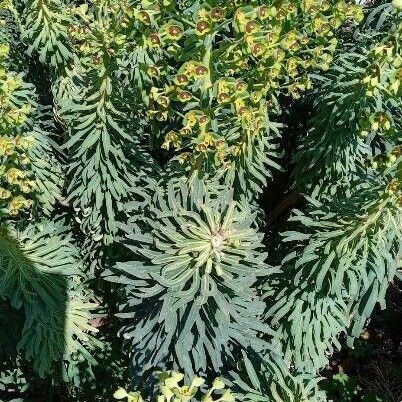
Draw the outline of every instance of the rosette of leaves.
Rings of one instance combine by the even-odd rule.
[[[278,123],[274,123],[275,115],[279,111],[278,96],[284,90],[296,98],[311,87],[311,83],[305,72],[312,69],[327,68],[337,43],[333,32],[348,18],[362,19],[362,11],[357,5],[340,2],[335,5],[305,1],[300,3],[286,2],[269,6],[257,1],[243,7],[233,3],[223,5],[219,2],[197,3],[179,12],[184,16],[172,10],[170,19],[166,16],[152,35],[166,53],[167,65],[150,65],[148,71],[154,85],[148,89],[150,117],[159,120],[161,124],[153,124],[155,136],[159,138],[161,131],[165,136],[162,148],[175,150],[178,155],[175,159],[191,172],[195,170],[222,176],[229,186],[234,184],[237,190],[252,197],[263,188],[272,168],[278,168],[275,158],[279,156],[277,151]],[[154,10],[148,10],[149,17],[154,15]]]
[[[313,201],[307,216],[298,210],[289,221],[298,223],[298,230],[284,232],[284,241],[292,243],[293,247],[283,262],[283,269],[278,278],[275,300],[266,313],[272,326],[277,329],[278,341],[282,343],[286,359],[300,371],[315,372],[324,367],[329,357],[335,350],[340,348],[339,336],[343,333],[347,335],[349,345],[353,345],[353,338],[359,337],[377,302],[383,310],[385,306],[385,295],[389,285],[395,277],[400,266],[400,258],[402,231],[402,223],[401,184],[394,178],[385,177],[382,182],[374,181],[368,184],[366,189],[357,191],[349,198],[337,199],[323,205]]]
[[[262,250],[262,236],[253,225],[254,216],[246,206],[233,201],[233,194],[227,190],[217,194],[197,179],[190,184],[181,181],[169,181],[167,190],[160,189],[148,211],[129,222],[126,228],[127,234],[124,244],[130,249],[132,257],[130,261],[119,263],[105,274],[108,280],[122,284],[121,317],[126,320],[122,332],[124,337],[131,340],[131,355],[136,372],[143,372],[163,364],[172,364],[174,368],[180,368],[190,375],[195,372],[212,369],[216,372],[242,348],[252,347],[258,350],[267,347],[266,343],[256,336],[261,333],[271,334],[271,330],[258,319],[264,307],[253,286],[257,277],[269,275],[270,269],[264,262],[266,255]]]

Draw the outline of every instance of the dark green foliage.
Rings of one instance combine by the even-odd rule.
[[[363,29],[355,34],[354,40],[338,52],[335,63],[324,77],[318,77],[320,84],[314,95],[315,110],[310,122],[310,129],[295,156],[293,173],[297,184],[302,190],[312,191],[314,196],[330,198],[334,196],[350,197],[354,188],[360,185],[367,170],[367,164],[374,149],[374,155],[379,155],[373,160],[375,168],[382,159],[380,154],[400,143],[402,126],[402,106],[399,87],[400,51],[392,45],[400,41],[400,27],[397,22],[398,18],[392,18],[392,7],[389,3],[373,10],[369,16]],[[370,27],[377,21],[377,30]]]
[[[340,54],[331,69],[320,83],[319,89],[315,95],[315,112],[310,122],[310,129],[294,159],[295,167],[293,173],[297,183],[304,190],[312,191],[315,196],[349,196],[353,187],[359,184],[360,178],[365,172],[364,162],[369,156],[371,151],[369,146],[359,134],[358,120],[364,109],[368,107],[364,87],[360,83],[360,78],[367,72],[367,59],[362,55],[347,52]]]
[[[402,236],[401,219],[401,212],[397,205],[398,199],[389,199],[384,193],[384,187],[377,187],[372,184],[370,188],[360,192],[349,199],[333,202],[324,206],[317,203],[310,208],[308,215],[298,212],[289,220],[300,223],[300,230],[283,233],[285,242],[297,242],[296,249],[286,257],[283,265],[284,269],[277,286],[276,302],[267,312],[274,326],[278,325],[278,339],[283,342],[286,356],[300,369],[316,371],[327,363],[327,352],[339,347],[338,338],[343,331],[349,335],[351,344],[354,337],[359,336],[377,301],[385,308],[385,292],[395,276],[399,261],[397,256]],[[290,286],[284,287],[282,280],[288,282],[289,277],[293,278]]]
[[[66,8],[63,1],[54,0],[50,1],[30,0],[22,0],[21,5],[24,10],[22,17],[23,24],[22,40],[29,43],[27,53],[31,56],[34,52],[38,52],[39,61],[42,63],[48,62],[54,68],[65,68],[72,60],[74,56],[73,50],[67,32],[68,25],[71,24],[71,18],[66,12]]]
[[[326,400],[325,395],[318,387],[318,383],[317,379],[313,379],[309,376],[299,375],[291,375],[289,370],[285,367],[282,360],[278,355],[270,354],[263,358],[252,353],[247,355],[243,351],[243,358],[241,364],[238,365],[238,369],[243,375],[236,373],[232,374],[235,390],[238,386],[239,392],[238,397],[240,401],[249,402],[260,402],[273,400],[280,402],[296,402],[311,401],[318,402]]]
[[[70,286],[68,278],[79,273],[79,264],[77,251],[71,243],[71,239],[65,233],[67,229],[58,224],[44,223],[33,227],[29,227],[21,233],[2,233],[0,252],[0,296],[9,300],[11,304],[15,309],[25,308],[25,322],[18,348],[27,359],[34,359],[34,369],[42,376],[50,370],[54,362],[60,362],[66,350],[70,353],[69,358],[73,359],[79,354],[83,354],[89,362],[93,360],[87,349],[101,346],[96,339],[84,334],[88,329],[85,318],[86,310],[93,308],[85,295],[86,291],[72,281]],[[74,290],[73,299],[68,300],[70,287]]]

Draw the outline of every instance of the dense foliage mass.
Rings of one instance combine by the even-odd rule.
[[[386,292],[402,267],[402,4],[400,0],[359,5],[352,1],[312,0],[176,0],[0,0],[0,400],[59,394],[78,401],[124,399],[133,402],[156,398],[158,402],[205,401],[289,402],[327,401],[326,393],[319,387],[320,372],[346,339],[349,346],[361,335],[377,303],[384,309]]]

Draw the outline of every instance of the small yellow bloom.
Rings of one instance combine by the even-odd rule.
[[[203,142],[207,145],[210,146],[208,145],[213,145],[214,143],[214,138],[212,134],[210,133],[206,133],[203,138]]]
[[[9,156],[13,154],[14,152],[14,143],[10,138],[6,137],[0,137],[0,156],[5,155],[5,156]]]
[[[0,187],[0,199],[3,200],[7,199],[11,197],[11,192],[8,190]]]
[[[198,15],[199,19],[207,19],[209,15],[208,11],[204,8],[198,11]]]
[[[214,390],[220,390],[224,388],[225,386],[225,385],[221,378],[217,377],[213,382],[212,386]]]
[[[197,115],[193,112],[188,112],[185,116],[185,125],[190,127],[194,127],[197,124],[198,120]]]
[[[236,108],[237,112],[238,111],[246,106],[245,100],[242,98],[238,98],[234,100],[234,104]]]
[[[113,397],[116,399],[122,399],[128,396],[128,394],[125,389],[124,389],[120,387],[114,394]]]
[[[170,146],[171,145],[175,148],[179,147],[181,143],[181,139],[178,133],[174,131],[171,131],[166,135],[164,145],[163,143],[162,148],[169,150]]]
[[[19,161],[22,165],[27,165],[29,164],[31,160],[30,160],[29,156],[24,153],[25,154],[21,154]]]
[[[199,143],[201,144],[197,144],[196,148],[198,152],[206,153],[208,149],[207,145],[203,143]]]
[[[225,163],[224,161],[223,167],[224,165],[224,169],[225,171],[232,170],[234,166],[232,162],[228,161],[226,161]]]
[[[36,185],[35,181],[31,180],[24,180],[26,181],[21,181],[19,184],[20,190],[24,193],[28,193],[32,192],[34,188]]]
[[[13,198],[12,198],[9,204],[9,214],[13,216],[17,215],[18,213],[21,209],[29,207],[31,205],[31,201],[26,199],[22,196],[17,196]]]
[[[24,150],[27,149],[31,148],[34,143],[34,139],[32,136],[28,135],[27,136],[23,135],[18,135],[15,139],[15,144],[17,148],[24,149]]]
[[[227,154],[226,150],[220,149],[216,152],[216,153],[215,157],[218,164],[223,164],[225,162],[227,155]]]
[[[236,13],[235,18],[240,31],[244,32],[246,28],[246,26],[249,20],[248,16],[243,11],[239,10]]]
[[[179,155],[178,159],[180,164],[184,164],[186,160],[188,160],[191,154],[188,152],[183,152],[183,153]]]
[[[11,168],[5,173],[5,177],[9,184],[17,184],[20,178],[21,179],[25,178],[25,173],[20,170],[16,168]]]
[[[238,146],[234,146],[232,150],[232,154],[235,156],[236,156],[240,155],[241,151],[241,147],[240,145]]]
[[[230,91],[230,85],[226,80],[222,79],[218,81],[218,92],[221,93],[229,93]]]

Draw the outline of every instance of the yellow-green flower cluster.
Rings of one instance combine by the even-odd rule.
[[[157,398],[157,402],[187,402],[193,399],[203,402],[234,402],[235,398],[230,389],[226,389],[224,383],[221,378],[216,378],[209,389],[204,392],[200,393],[200,387],[206,383],[204,379],[198,376],[194,377],[190,385],[180,385],[184,378],[184,374],[174,371],[169,371],[163,372],[159,375],[159,383],[160,393]],[[114,394],[114,399],[122,399],[127,398],[127,402],[142,402],[143,400],[139,392],[128,392],[123,388],[119,388]]]
[[[76,53],[79,57],[82,64],[102,65],[106,59],[112,60],[118,52],[122,52],[126,50],[127,40],[126,32],[130,20],[133,19],[133,11],[130,7],[127,1],[116,2],[108,1],[93,1],[90,8],[87,3],[69,10],[74,17],[71,24],[68,28],[68,34]]]
[[[391,180],[386,189],[386,196],[393,196],[397,198],[400,206],[402,207],[402,162],[401,158],[402,154],[402,145],[397,145],[386,153],[380,154],[374,157],[371,162],[371,168],[378,171],[384,171],[384,170],[396,168],[396,173],[395,177]]]
[[[399,24],[396,30],[388,35],[378,44],[370,50],[367,56],[369,65],[360,81],[360,87],[365,91],[366,111],[359,119],[358,126],[361,136],[366,138],[370,133],[387,138],[395,144],[392,149],[377,155],[371,161],[371,168],[381,171],[391,170],[396,166],[397,175],[387,186],[386,195],[396,197],[402,207],[402,163],[400,159],[402,152],[402,146],[400,142],[401,128],[400,109],[402,93],[402,55],[401,50],[402,24]],[[397,4],[392,3],[396,9]]]
[[[383,136],[390,136],[396,133],[401,128],[396,127],[392,114],[386,110],[381,110],[377,111],[375,99],[380,98],[386,101],[390,99],[400,99],[402,95],[402,55],[401,51],[402,25],[400,25],[397,31],[384,39],[382,43],[372,49],[367,57],[370,62],[370,66],[366,69],[367,73],[361,78],[361,86],[364,88],[368,103],[372,103],[374,106],[372,111],[368,111],[365,115],[361,116],[359,123],[360,133],[364,137],[373,132]]]
[[[138,49],[151,50],[160,46],[162,40],[167,44],[171,37],[178,34],[179,27],[168,29],[170,27],[161,28],[161,32],[154,32],[154,24],[160,19],[162,3],[167,3],[166,0],[160,3],[156,1],[146,0],[140,1],[135,8],[129,0],[115,1],[110,0],[102,1],[94,0],[90,5],[86,4],[71,8],[72,22],[68,29],[68,34],[76,53],[79,57],[81,64],[101,67],[106,64],[115,62],[119,54],[126,55],[136,48]]]
[[[23,131],[26,129],[25,124],[29,117],[32,108],[29,103],[16,104],[15,99],[19,97],[19,92],[23,87],[23,82],[20,77],[7,71],[7,62],[9,50],[9,45],[4,43],[0,45],[0,127],[1,131],[0,140],[0,209],[11,216],[16,216],[21,210],[31,207],[32,201],[29,196],[35,191],[36,184],[32,177],[32,173],[30,169],[30,160],[28,153],[33,144],[33,137]]]
[[[242,155],[249,151],[250,138],[257,138],[266,132],[266,113],[275,108],[277,93],[282,91],[297,99],[312,86],[306,72],[316,69],[329,69],[337,43],[335,32],[346,19],[360,21],[363,17],[363,10],[352,2],[337,2],[304,0],[300,2],[290,1],[275,2],[269,6],[256,2],[228,2],[223,6],[213,2],[203,3],[195,13],[180,16],[176,13],[159,28],[158,19],[170,14],[164,7],[155,8],[155,2],[150,2],[154,6],[140,12],[149,14],[149,24],[154,30],[149,36],[149,41],[174,57],[165,66],[149,65],[147,71],[153,86],[148,89],[150,119],[162,121],[171,128],[166,133],[162,148],[179,150],[179,163],[199,166],[208,161],[216,166],[231,169]],[[231,131],[223,122],[232,128],[237,127],[238,135],[232,135]],[[200,116],[206,123],[199,123]]]
[[[372,160],[371,163],[371,167],[374,169],[383,170],[389,168],[391,168],[393,165],[398,159],[402,154],[402,145],[397,145],[390,151],[384,154],[380,154],[375,156]]]
[[[402,207],[402,182],[396,178],[392,180],[391,181],[386,188],[386,196],[388,197],[390,196],[395,198],[398,204]]]

